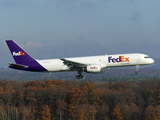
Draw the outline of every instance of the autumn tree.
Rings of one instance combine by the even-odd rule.
[[[72,118],[73,116],[73,118],[77,116],[77,108],[80,103],[81,101],[82,103],[83,98],[82,100],[83,92],[83,91],[78,88],[72,88],[72,89],[68,91],[68,96],[70,101],[69,104],[69,109],[68,110],[71,116]]]
[[[1,105],[0,107],[0,118],[1,120],[5,120],[7,118],[7,114],[3,107]]]
[[[117,106],[116,105],[112,112],[111,115],[112,113],[112,118],[116,120],[121,120],[123,117],[123,115],[120,111],[119,107]]]
[[[146,108],[145,113],[145,120],[160,120],[160,106],[155,107],[150,105]]]
[[[40,115],[41,117],[40,116],[41,120],[51,120],[50,107],[49,109],[48,105],[44,105],[43,107],[42,105],[42,110],[41,110]]]
[[[62,119],[63,116],[67,106],[67,104],[65,100],[66,100],[66,98],[68,90],[65,84],[62,80],[48,80],[50,81],[46,81],[47,90],[48,100],[48,104],[51,109],[52,117],[56,119]]]
[[[101,98],[104,93],[104,91],[98,88],[97,88],[91,83],[87,81],[82,85],[81,90],[82,90],[84,95],[83,96],[83,101],[87,103],[91,103],[89,104],[94,105],[97,107],[98,107],[98,105],[103,103],[103,100]]]
[[[95,120],[97,112],[96,108],[93,106],[91,106],[90,109],[90,120]]]
[[[64,112],[67,108],[67,102],[66,104],[65,100],[61,100],[59,99],[55,102],[57,103],[57,107],[56,112],[59,116],[59,120],[62,120],[62,116],[64,115]]]

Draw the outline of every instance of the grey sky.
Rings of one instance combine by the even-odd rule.
[[[4,40],[8,39],[12,39],[14,40],[23,47],[33,56],[38,59],[80,56],[106,54],[126,53],[135,52],[144,53],[149,55],[154,58],[159,58],[160,47],[160,1],[158,0],[98,0],[33,0],[13,0],[0,0],[0,52],[1,60],[0,66],[7,67],[7,62],[11,62],[13,60],[4,41]]]

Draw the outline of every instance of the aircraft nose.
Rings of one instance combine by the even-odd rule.
[[[150,62],[151,64],[155,62],[154,61],[153,59],[150,59]]]

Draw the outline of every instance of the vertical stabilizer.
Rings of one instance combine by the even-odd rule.
[[[28,62],[35,61],[29,54],[20,47],[17,43],[12,40],[6,40],[6,42],[14,59],[17,64],[24,64]]]

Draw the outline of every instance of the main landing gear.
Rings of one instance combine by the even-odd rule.
[[[82,73],[82,71],[78,71],[78,75],[75,76],[76,79],[85,79],[85,75],[84,77],[81,73]]]
[[[80,74],[81,75],[76,75],[75,78],[78,79],[85,79],[85,76],[84,76]]]
[[[136,65],[136,69],[135,74],[138,74],[139,69],[139,65]]]

